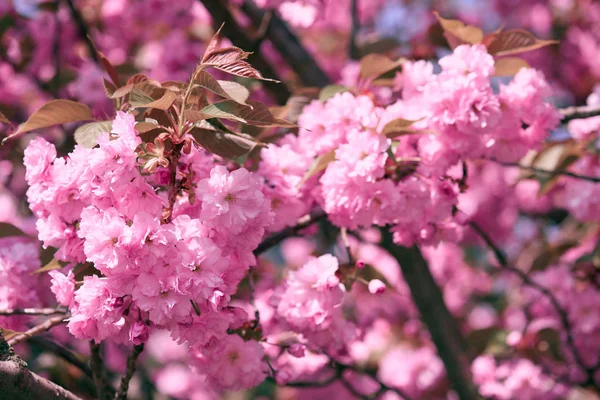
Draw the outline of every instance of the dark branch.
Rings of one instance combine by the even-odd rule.
[[[116,394],[113,400],[126,400],[130,381],[134,374],[135,373],[137,360],[140,354],[144,348],[144,344],[140,344],[133,347],[132,351],[128,357],[127,361],[127,365],[125,375],[122,377],[120,385]]]
[[[101,354],[101,348],[100,343],[95,343],[94,341],[90,341],[90,365],[92,372],[97,392],[97,396],[99,400],[109,400],[112,396],[110,392],[109,388],[104,376],[104,369],[103,362]]]
[[[558,315],[560,322],[566,334],[566,339],[569,349],[573,355],[577,364],[585,371],[588,376],[588,383],[594,384],[594,374],[598,368],[586,366],[580,353],[574,342],[573,331],[567,312],[561,305],[557,299],[550,290],[537,282],[524,272],[516,267],[509,264],[507,259],[502,250],[500,250],[486,232],[481,229],[475,222],[470,222],[470,225],[479,236],[483,239],[486,244],[493,252],[501,267],[506,270],[518,276],[524,285],[531,287],[540,293],[548,299]]]
[[[596,116],[600,116],[600,107],[595,107],[585,106],[579,107],[574,106],[566,108],[559,110],[562,115],[562,122],[565,123],[571,120],[575,119],[579,119],[588,118]]]
[[[316,62],[309,52],[306,50],[296,35],[292,32],[284,21],[277,15],[273,12],[265,31],[265,37],[270,41],[287,63],[298,75],[305,86],[323,87],[330,83],[329,78]],[[242,10],[250,19],[255,26],[259,26],[265,17],[265,12],[254,4],[252,0],[246,0],[242,5]],[[204,4],[208,1],[203,0]]]
[[[58,325],[65,323],[65,319],[70,315],[66,314],[63,314],[48,319],[42,323],[33,327],[30,329],[22,333],[19,333],[7,341],[9,345],[13,346],[21,342],[26,340],[35,335],[48,331],[52,328]]]
[[[470,361],[466,344],[457,324],[444,302],[443,295],[432,275],[426,262],[418,248],[414,246],[410,248],[399,246],[394,243],[392,234],[386,229],[381,229],[384,246],[399,263],[405,280],[410,289],[414,301],[419,311],[422,320],[427,327],[430,333],[439,355],[445,366],[446,373],[451,384],[461,400],[468,400],[480,398],[472,381],[470,370]]]
[[[27,364],[17,356],[12,348],[0,333],[0,398],[5,399],[36,400],[46,399],[67,400],[83,400],[74,394],[46,379],[41,377],[27,369]]]
[[[66,310],[57,309],[53,308],[25,308],[21,309],[6,309],[0,310],[0,316],[23,315],[47,315],[66,314]]]
[[[546,170],[531,166],[526,166],[515,163],[509,162],[505,162],[493,159],[488,159],[500,165],[508,167],[515,167],[527,171],[538,174],[553,176],[558,176],[560,175],[570,177],[576,179],[584,180],[596,183],[600,182],[600,177],[596,177],[576,174],[568,171],[560,170],[554,171],[550,170]]]
[[[74,5],[73,0],[64,0],[68,6],[71,17],[77,26],[78,32],[80,37],[86,44],[90,53],[91,57],[96,64],[99,64],[100,62],[95,46],[92,40],[91,35],[88,28],[86,23],[81,14]]]
[[[254,255],[257,256],[263,253],[271,248],[275,246],[287,238],[295,236],[298,236],[300,232],[313,224],[325,219],[327,214],[321,212],[316,214],[306,221],[302,222],[297,225],[293,227],[289,227],[267,238],[262,242],[259,245],[254,251]]]
[[[360,53],[357,42],[357,39],[360,28],[360,24],[358,6],[358,0],[351,0],[350,10],[351,16],[351,28],[349,42],[349,53],[350,59],[354,60],[358,60],[360,57]]]
[[[88,365],[77,357],[75,354],[65,347],[52,341],[47,339],[44,337],[39,336],[30,338],[29,342],[33,343],[45,350],[51,352],[82,371],[86,376],[93,379],[93,375],[92,371]]]

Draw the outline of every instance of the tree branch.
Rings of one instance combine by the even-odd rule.
[[[223,23],[222,31],[231,41],[234,45],[244,50],[250,49],[254,47],[254,43],[249,39],[246,33],[243,29],[237,22],[227,7],[226,2],[219,0],[199,0],[210,13],[215,24],[219,25]],[[281,80],[276,72],[258,50],[249,55],[249,62],[267,77],[272,79]],[[272,93],[278,103],[284,104],[292,92],[284,84],[278,84],[274,82],[265,81],[261,83]]]
[[[64,315],[68,311],[54,308],[24,308],[22,309],[6,309],[0,310],[0,316],[23,315],[44,315],[46,316],[60,314]]]
[[[398,262],[401,268],[403,276],[410,289],[414,301],[418,309],[422,320],[428,328],[439,355],[444,364],[448,379],[461,400],[468,400],[480,398],[472,381],[470,370],[470,363],[466,344],[457,324],[445,304],[442,293],[430,272],[429,268],[419,249],[415,246],[408,248],[396,245],[393,241],[393,235],[386,229],[381,229],[383,240],[383,245]]]
[[[307,221],[301,222],[295,226],[286,228],[279,232],[267,238],[261,242],[257,248],[253,252],[255,256],[257,256],[263,253],[271,248],[275,246],[287,238],[297,236],[301,230],[305,229],[315,223],[325,219],[327,215],[323,212],[313,215]]]
[[[39,336],[37,337],[31,337],[28,342],[36,344],[45,350],[53,353],[67,362],[75,366],[80,370],[87,376],[93,379],[93,375],[92,371],[88,365],[80,359],[67,348],[50,340],[49,340],[44,337]]]
[[[596,116],[600,116],[600,107],[581,106],[581,107],[574,106],[560,109],[559,111],[562,115],[561,123],[569,122],[570,120],[588,118]]]
[[[566,310],[562,307],[557,299],[550,290],[537,282],[521,270],[509,264],[507,259],[502,250],[496,246],[492,239],[475,222],[471,221],[470,225],[475,232],[481,237],[494,254],[498,262],[502,268],[518,276],[524,285],[531,287],[540,293],[548,299],[558,315],[560,322],[566,334],[566,339],[569,349],[573,355],[578,366],[586,372],[587,376],[588,384],[594,384],[594,377],[595,373],[598,368],[594,367],[586,366],[581,355],[578,348],[576,347],[572,331],[572,327]]]
[[[100,343],[95,343],[94,341],[90,341],[90,365],[97,392],[97,396],[99,400],[109,400],[112,396],[109,392],[109,387],[105,379],[104,374],[104,370],[103,363],[101,355],[101,348]]]
[[[129,383],[135,372],[137,359],[144,348],[144,344],[140,344],[133,347],[132,351],[128,357],[127,361],[127,365],[125,374],[122,378],[120,385],[114,398],[114,400],[126,400],[129,386]]]
[[[96,64],[100,64],[100,60],[96,51],[96,48],[92,40],[90,32],[84,19],[81,14],[74,5],[73,0],[64,0],[68,7],[71,17],[77,26],[78,31],[79,35],[84,42],[88,48],[91,57]]]
[[[535,167],[522,165],[518,163],[509,162],[505,162],[491,158],[487,160],[489,160],[506,167],[515,167],[523,170],[528,171],[539,174],[554,176],[558,176],[560,175],[570,177],[576,179],[584,180],[596,183],[600,182],[600,177],[596,177],[576,174],[568,171],[560,170],[555,171],[542,169]]]
[[[322,87],[328,85],[330,82],[329,78],[302,44],[296,35],[292,32],[284,21],[275,13],[273,13],[265,31],[265,36],[274,46],[287,63],[298,75],[305,86],[311,86]],[[254,4],[252,0],[245,0],[242,5],[242,11],[248,16],[255,26],[260,26],[261,21],[263,21],[265,16],[265,12]],[[208,1],[203,0],[204,4]]]
[[[17,356],[4,338],[0,332],[0,386],[1,390],[0,397],[4,399],[35,400],[49,399],[62,400],[82,400],[78,396],[46,379],[41,377],[27,369],[27,364]]]
[[[8,340],[8,345],[13,346],[21,342],[26,340],[31,337],[44,332],[48,331],[52,328],[58,325],[65,323],[65,319],[70,315],[67,314],[63,314],[48,319],[41,324],[37,325],[30,329],[22,333],[20,333]]]

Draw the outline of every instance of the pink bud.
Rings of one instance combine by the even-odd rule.
[[[381,280],[377,279],[374,279],[369,282],[368,287],[370,293],[373,294],[378,294],[382,293],[386,290],[386,286],[385,285]]]
[[[293,356],[297,358],[301,358],[304,357],[305,353],[306,346],[304,344],[298,343],[294,343],[288,347],[288,353]]]
[[[355,265],[357,269],[363,269],[365,266],[365,262],[361,260],[357,260]]]
[[[522,339],[522,334],[518,331],[513,331],[508,334],[506,338],[506,342],[508,345],[513,347],[518,345],[519,343]]]

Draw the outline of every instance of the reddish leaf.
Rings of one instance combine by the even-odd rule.
[[[174,92],[170,90],[166,90],[163,96],[157,100],[146,104],[140,107],[147,108],[151,108],[163,110],[163,111],[167,111],[172,105],[180,96]]]
[[[236,47],[228,47],[226,48],[218,49],[206,54],[202,62],[202,66],[215,68],[228,73],[239,76],[244,77],[277,82],[277,81],[265,78],[245,60],[250,53],[244,51]]]
[[[99,58],[101,64],[103,68],[107,73],[111,79],[113,84],[116,86],[114,87],[120,87],[121,85],[118,74],[116,70],[112,64],[108,59],[102,52],[97,49],[96,50],[97,54]]]
[[[240,84],[235,82],[225,81],[218,81],[208,73],[204,71],[200,71],[197,75],[195,81],[196,84],[222,97],[236,102],[245,105],[250,93],[247,88]]]
[[[134,84],[133,83],[129,83],[117,89],[109,96],[109,98],[114,99],[123,97],[130,93],[133,89],[134,88]]]
[[[147,81],[148,79],[145,74],[137,73],[130,77],[127,81],[127,85],[131,84],[135,85],[142,82]]]
[[[15,132],[3,140],[3,144],[7,140],[15,137],[20,134],[34,130],[48,127],[59,124],[89,120],[93,119],[92,113],[88,106],[80,103],[68,100],[53,100],[43,106],[34,113],[25,123],[21,124]]]
[[[75,131],[74,136],[75,142],[80,145],[86,148],[94,148],[97,144],[97,137],[106,132],[111,132],[112,128],[112,121],[98,121],[85,124],[81,126]]]
[[[213,118],[219,118],[237,121],[249,125],[265,127],[295,127],[296,125],[284,120],[274,117],[266,106],[259,102],[255,101],[248,101],[252,108],[241,105],[233,101],[227,100],[221,102],[212,104],[204,108],[198,112],[186,113],[186,117],[194,115],[202,119]]]
[[[117,88],[116,87],[112,82],[103,77],[102,79],[104,88],[107,96],[108,97],[110,98],[113,95]]]
[[[298,189],[300,187],[313,176],[326,169],[329,163],[335,160],[335,150],[332,150],[319,156],[315,159],[305,174],[302,179],[297,185]]]
[[[499,56],[510,55],[533,50],[553,44],[559,43],[558,41],[552,40],[542,40],[538,39],[531,33],[522,29],[511,29],[498,34],[488,47],[488,52],[495,56]]]
[[[467,25],[458,20],[448,19],[442,18],[436,11],[434,13],[444,31],[444,35],[448,41],[449,44],[452,49],[464,43],[475,44],[481,43],[484,37],[483,32],[480,28],[471,25]]]
[[[378,78],[382,75],[399,67],[404,60],[402,59],[395,61],[392,60],[386,56],[381,54],[369,54],[361,59],[360,64],[360,74],[363,79],[374,80]]]
[[[143,122],[137,122],[135,125],[135,129],[140,133],[144,133],[150,131],[154,129],[158,129],[159,127],[160,126],[155,123],[146,121],[141,121]]]
[[[494,63],[495,71],[494,76],[511,76],[516,75],[518,71],[522,68],[529,68],[529,64],[523,59],[516,57],[508,57],[495,60],[495,65]]]
[[[213,37],[208,44],[203,57],[202,62],[203,63],[205,62],[207,57],[213,52],[216,50],[220,37],[219,37],[221,30],[223,27],[224,23],[223,23],[213,36]]]
[[[232,159],[244,156],[257,147],[264,146],[263,144],[256,141],[250,136],[242,134],[236,134],[196,127],[190,132],[199,145],[200,145],[208,151],[226,158]]]

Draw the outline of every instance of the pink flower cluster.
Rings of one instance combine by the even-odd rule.
[[[52,289],[60,304],[68,305],[72,314],[68,326],[71,333],[79,339],[101,341],[107,339],[138,344],[147,340],[151,331],[158,328],[167,329],[180,341],[189,343],[198,359],[198,370],[212,377],[216,387],[251,387],[266,377],[260,344],[245,342],[238,336],[228,336],[228,329],[235,329],[248,319],[245,312],[228,304],[238,285],[255,259],[252,250],[257,246],[272,218],[269,199],[263,195],[261,178],[242,168],[230,172],[223,166],[206,167],[209,154],[194,149],[179,162],[177,177],[187,176],[194,167],[196,187],[194,204],[182,195],[175,203],[171,221],[163,219],[163,212],[168,203],[168,185],[164,186],[164,169],[159,169],[149,176],[138,163],[136,151],[141,144],[132,115],[119,112],[112,126],[112,131],[99,136],[99,146],[91,149],[78,146],[66,158],[57,157],[55,147],[43,139],[32,140],[25,153],[26,177],[30,186],[27,193],[31,208],[38,219],[39,238],[47,246],[56,246],[58,259],[77,265],[75,271],[92,266],[100,275],[85,276],[82,282],[75,284],[72,270],[66,276],[54,270]],[[230,376],[222,377],[223,366],[213,362],[228,353]]]

